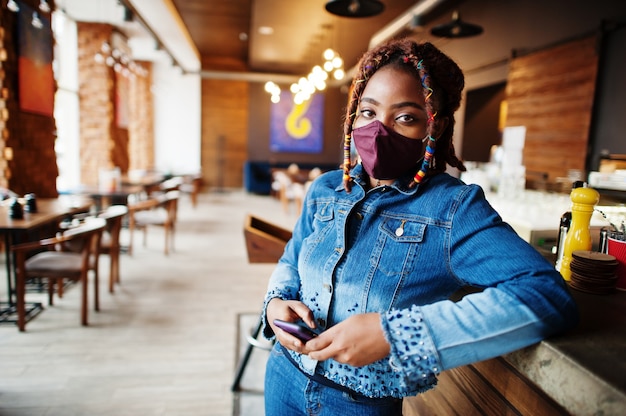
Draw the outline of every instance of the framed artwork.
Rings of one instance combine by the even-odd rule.
[[[18,80],[19,106],[22,111],[36,113],[52,117],[54,109],[54,101],[55,83],[52,65],[53,42],[50,19],[42,14],[38,14],[41,23],[41,27],[35,27],[32,22],[35,10],[22,2],[20,2],[20,9],[18,13]]]
[[[281,91],[280,102],[272,104],[270,118],[270,151],[275,152],[320,153],[323,148],[323,122],[324,100],[323,94],[315,94],[308,100],[301,104],[295,104],[290,91]]]

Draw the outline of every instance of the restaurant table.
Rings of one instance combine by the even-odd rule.
[[[158,190],[160,184],[166,179],[165,175],[158,173],[149,173],[140,176],[130,175],[123,175],[121,179],[122,186],[138,186],[142,187],[144,191],[148,194],[154,191]]]
[[[0,302],[0,323],[15,322],[15,305],[13,284],[15,279],[15,267],[11,249],[11,245],[22,242],[29,233],[50,225],[60,222],[64,219],[80,213],[89,212],[93,204],[93,199],[84,196],[62,195],[57,198],[37,198],[37,213],[24,212],[23,219],[12,219],[9,215],[9,199],[0,203],[0,232],[4,237],[8,300]],[[31,319],[43,309],[40,303],[27,304],[27,320]]]
[[[123,185],[114,189],[105,189],[95,186],[81,186],[66,193],[69,195],[87,197],[92,199],[96,210],[98,212],[102,211],[111,205],[128,205],[129,198],[133,197],[139,200],[145,197],[145,188],[140,185]]]

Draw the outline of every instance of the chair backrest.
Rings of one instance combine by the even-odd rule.
[[[124,205],[111,205],[104,211],[97,216],[106,220],[117,218],[121,218],[128,213],[128,207]]]
[[[104,211],[97,216],[100,218],[105,219],[107,224],[106,229],[110,237],[110,243],[111,247],[115,247],[119,246],[119,236],[121,231],[123,218],[129,211],[128,207],[123,205],[112,205]]]
[[[177,176],[176,176],[162,182],[159,186],[159,190],[162,192],[167,192],[175,190],[178,190],[180,187],[184,182],[184,178]]]
[[[99,242],[100,235],[106,226],[106,220],[99,218],[89,218],[83,223],[67,230],[60,235],[55,237],[47,238],[42,240],[15,245],[10,248],[17,253],[23,253],[40,248],[55,246],[59,245],[63,246],[67,243],[72,243],[72,248],[79,246],[78,250],[83,251],[84,248],[88,248],[88,254],[93,244]],[[87,242],[91,244],[76,244],[81,242]],[[77,251],[75,249],[71,251]]]
[[[84,247],[85,244],[89,246],[88,255],[94,247],[98,247],[102,232],[106,228],[107,224],[106,220],[101,218],[90,218],[85,219],[85,222],[73,228],[67,229],[60,238],[63,244],[70,243],[73,251],[80,251],[85,252]],[[77,250],[77,244],[79,247]]]

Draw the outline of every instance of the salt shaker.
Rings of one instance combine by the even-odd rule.
[[[35,194],[31,193],[24,195],[25,203],[25,204],[24,208],[26,212],[35,213],[37,212],[37,207],[36,198]]]
[[[23,210],[22,206],[18,200],[17,198],[13,198],[13,199],[10,206],[9,207],[9,215],[11,219],[23,219]]]

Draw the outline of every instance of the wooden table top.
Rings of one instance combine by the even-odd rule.
[[[24,212],[23,219],[12,219],[9,215],[9,211],[11,200],[2,201],[0,205],[0,232],[16,230],[27,230],[61,218],[67,215],[71,215],[88,211],[93,204],[92,198],[81,196],[62,195],[57,198],[37,198],[37,213]]]

